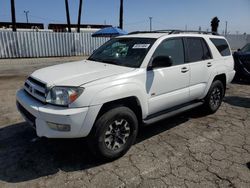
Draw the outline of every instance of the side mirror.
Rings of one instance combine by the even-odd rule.
[[[169,56],[158,56],[154,58],[151,62],[148,68],[149,69],[151,69],[163,67],[169,67],[173,65],[173,62],[171,57]]]

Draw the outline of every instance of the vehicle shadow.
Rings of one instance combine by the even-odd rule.
[[[86,143],[86,140],[82,139],[55,139],[37,138],[34,129],[29,126],[24,122],[22,123],[14,124],[0,129],[0,180],[2,181],[14,183],[27,181],[50,175],[56,174],[60,170],[67,172],[89,169],[104,164],[104,162],[98,160],[91,155]],[[152,126],[144,127],[140,129],[136,144],[137,144],[153,136],[168,130],[189,120],[190,117],[195,117],[199,116],[196,111],[191,111],[184,114],[160,122]]]
[[[243,107],[246,108],[250,108],[250,98],[245,97],[233,96],[225,96],[224,101],[224,102],[229,104],[233,106]]]
[[[250,171],[250,162],[249,162],[247,163],[246,164],[247,167]]]
[[[250,80],[246,80],[245,78],[245,80],[241,79],[242,80],[234,80],[233,79],[232,84],[245,85],[249,85],[250,84]]]

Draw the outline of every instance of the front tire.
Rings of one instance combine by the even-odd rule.
[[[205,98],[205,102],[203,106],[204,111],[208,114],[212,114],[216,112],[220,106],[222,102],[225,93],[225,89],[223,83],[219,80],[215,80],[212,84],[210,88],[206,97]]]
[[[124,155],[130,148],[135,141],[137,136],[138,128],[138,121],[136,116],[134,112],[130,109],[126,107],[120,106],[122,107],[116,107],[106,112],[99,117],[94,125],[93,130],[92,130],[88,139],[88,144],[90,148],[97,157],[104,160],[113,160],[118,158]]]

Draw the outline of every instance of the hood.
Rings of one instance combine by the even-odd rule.
[[[74,62],[57,65],[48,67],[35,71],[31,76],[41,81],[46,83],[50,86],[56,85],[67,86],[78,86],[97,80],[104,78],[129,72],[135,69],[133,68],[132,68],[120,66],[108,64],[85,60],[82,61]]]

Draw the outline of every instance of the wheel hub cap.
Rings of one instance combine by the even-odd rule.
[[[116,120],[108,126],[108,127],[105,133],[105,138],[104,140],[106,147],[112,150],[116,150],[122,147],[127,141],[127,140],[130,135],[130,126],[128,122],[124,119],[120,119],[122,120]]]
[[[217,108],[220,104],[221,100],[221,92],[219,88],[215,88],[212,92],[210,100],[210,103],[213,108]]]

